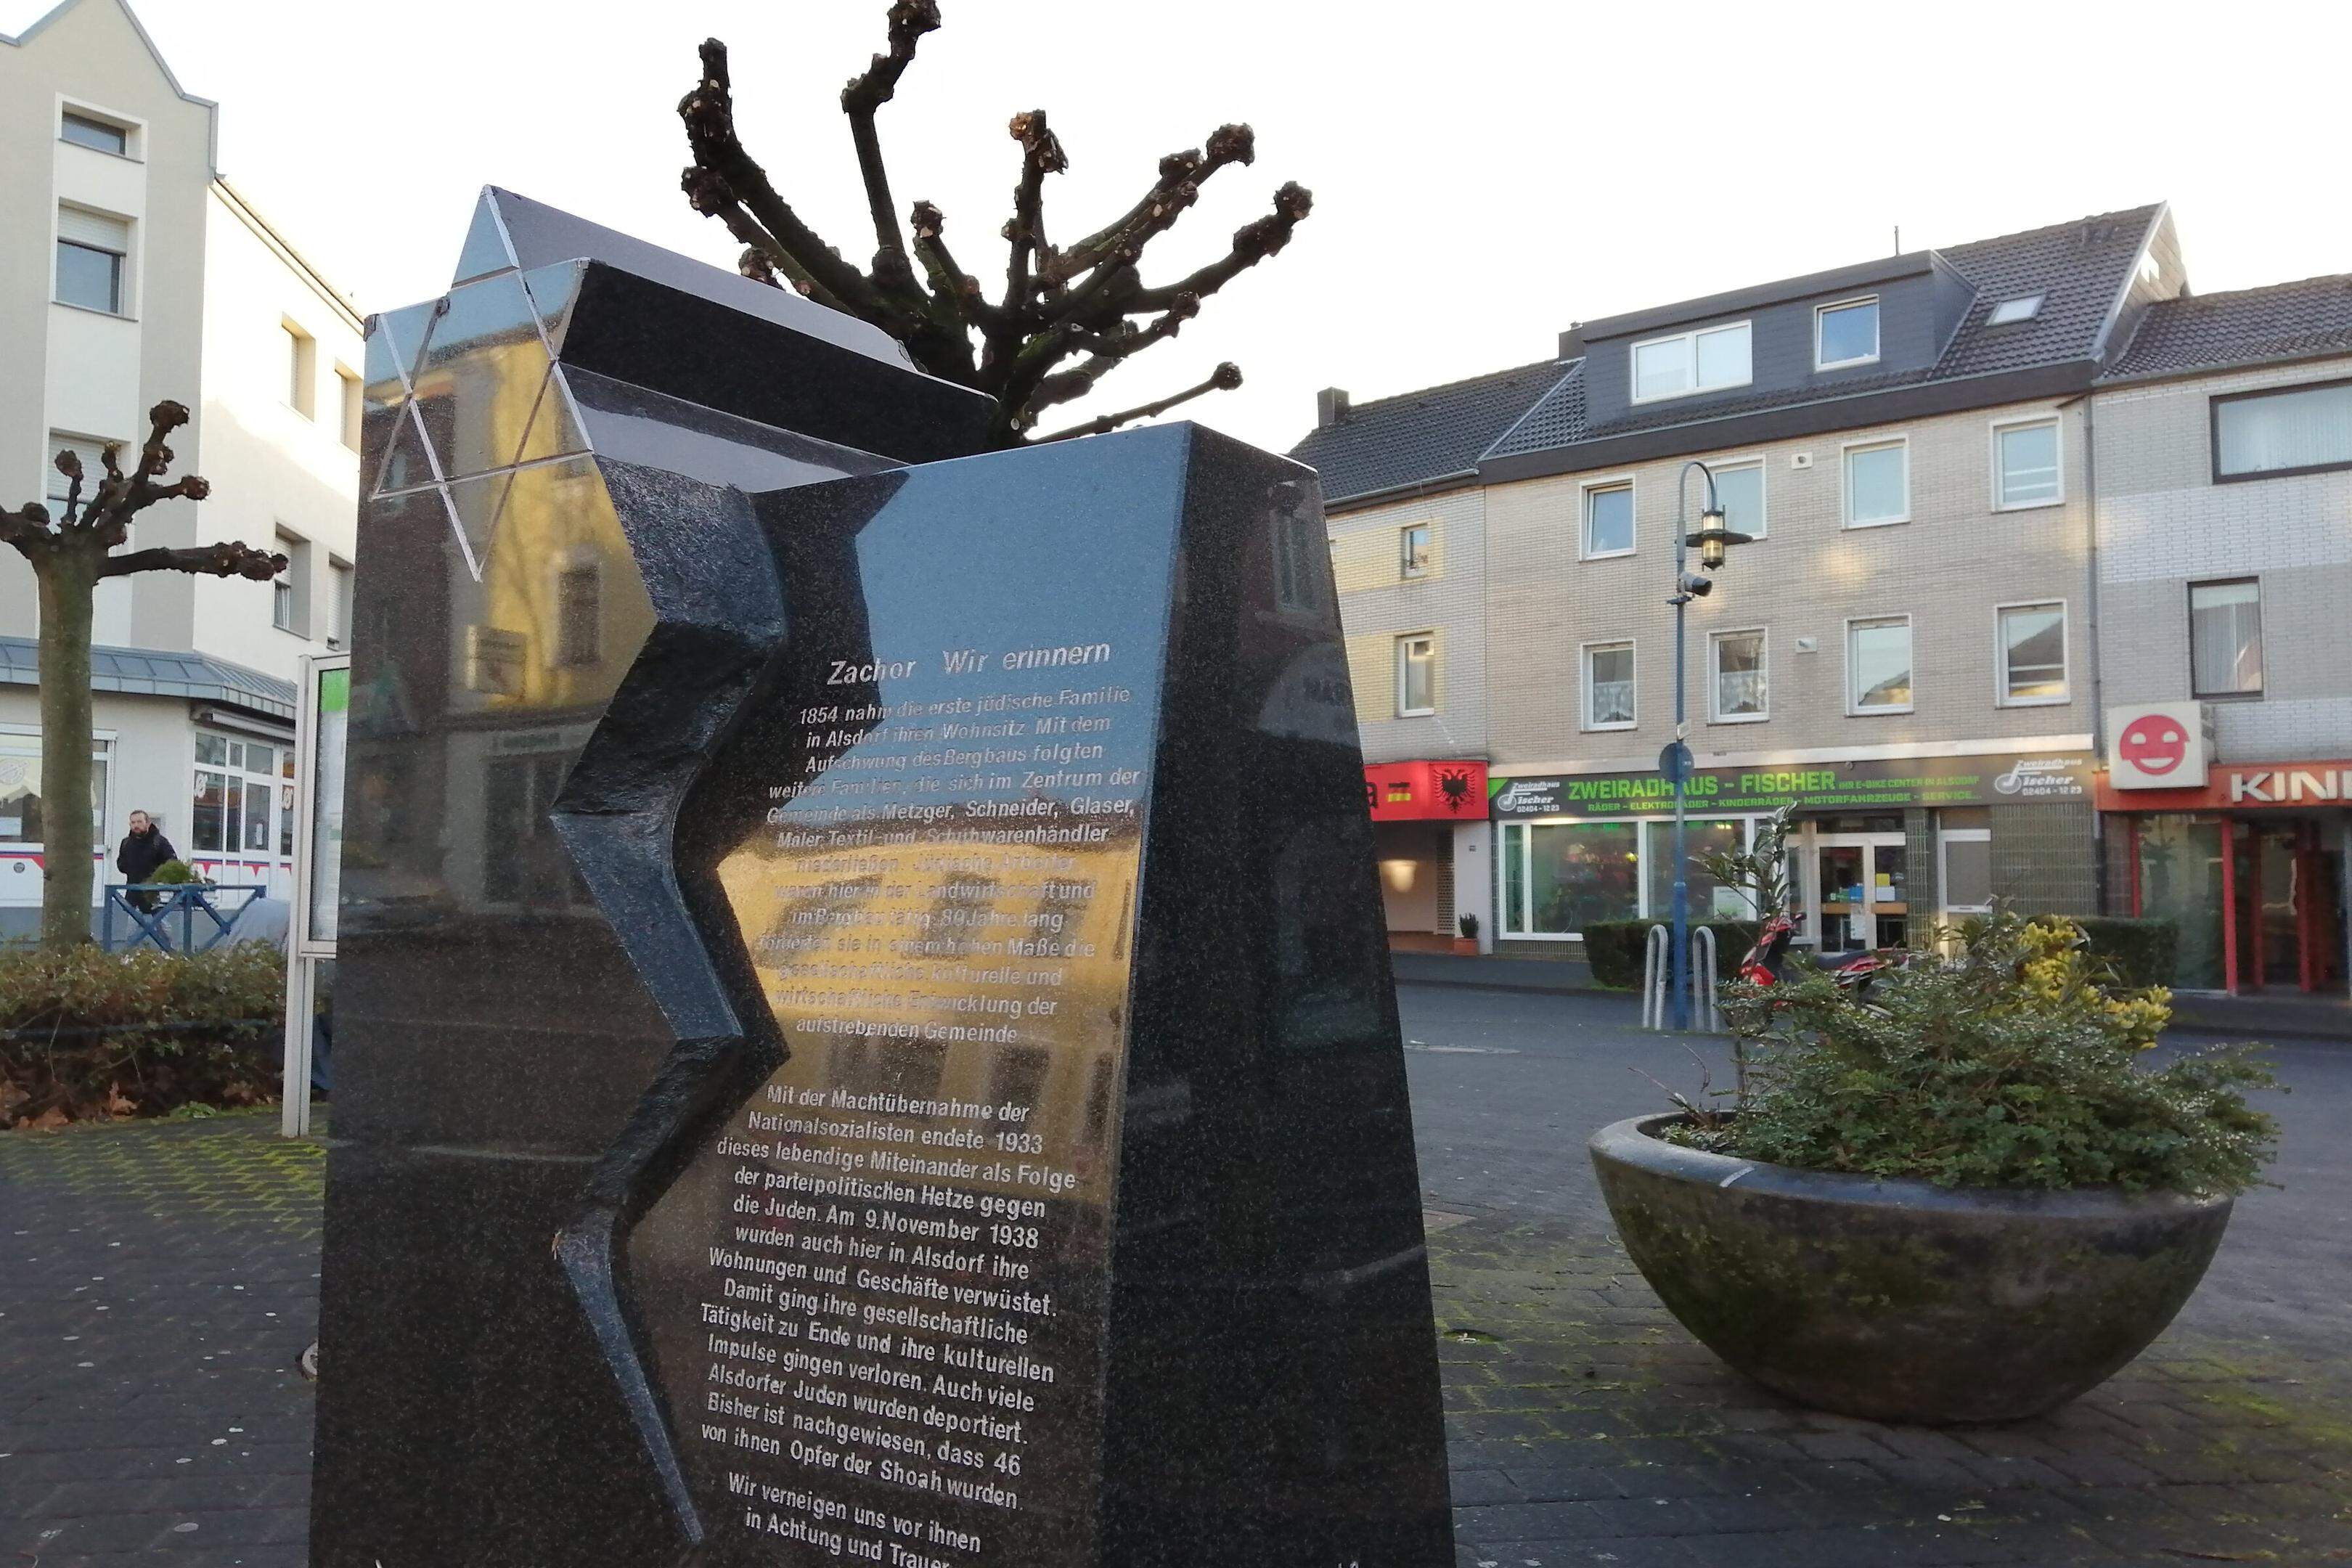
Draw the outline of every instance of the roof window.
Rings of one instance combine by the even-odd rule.
[[[1987,326],[2001,326],[2028,321],[2037,316],[2043,300],[2042,294],[2003,300],[1995,306],[1987,318]]]

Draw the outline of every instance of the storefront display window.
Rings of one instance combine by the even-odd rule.
[[[1738,819],[1693,819],[1686,824],[1686,842],[1690,861],[1686,878],[1688,911],[1692,920],[1752,918],[1748,901],[1737,889],[1720,885],[1704,865],[1704,858],[1712,851],[1735,852],[1745,846],[1747,832],[1745,821]],[[1650,915],[1666,919],[1672,911],[1674,824],[1669,820],[1646,823],[1645,858]]]
[[[273,809],[278,804],[281,749],[268,743],[200,731],[196,737],[196,758],[187,842],[181,847],[191,855],[268,855],[278,848],[282,836],[272,833]]]
[[[42,788],[42,747],[37,735],[0,735],[0,844],[14,847],[45,845],[47,831]],[[109,758],[107,743],[100,742],[93,744],[91,786],[92,843],[102,844]]]
[[[2144,917],[2173,920],[2179,930],[2176,984],[2182,989],[2221,989],[2225,984],[2222,946],[2221,827],[2218,821],[2165,813],[2138,818],[2137,834],[2139,911]]]

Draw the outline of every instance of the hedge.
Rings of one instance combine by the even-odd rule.
[[[1582,933],[1586,958],[1596,982],[1604,986],[1636,991],[1642,983],[1649,930],[1666,922],[1655,920],[1588,921]],[[1725,980],[1735,976],[1739,962],[1755,942],[1757,927],[1753,921],[1708,920],[1691,922],[1694,932],[1702,926],[1714,932],[1717,976]]]
[[[91,944],[62,952],[0,952],[0,1126],[48,1127],[72,1121],[166,1114],[184,1105],[238,1106],[268,1103],[278,1094],[285,974],[283,957],[271,944],[247,942],[185,956],[148,949],[111,954]]]
[[[2131,988],[2172,985],[2177,973],[2179,942],[2178,923],[2168,919],[2148,918],[2071,916],[2071,921],[2085,933],[2092,954],[2112,964],[2117,983]]]

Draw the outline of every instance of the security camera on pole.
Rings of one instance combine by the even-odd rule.
[[[1753,536],[1727,530],[1711,469],[1694,459],[1685,464],[1678,477],[1678,511],[1674,592],[1669,601],[1675,610],[1675,740],[1661,752],[1660,768],[1674,786],[1674,868],[1669,982],[1675,1030],[1685,1033],[1690,1026],[1689,941],[1686,832],[1686,784],[1693,761],[1686,741],[1685,627],[1688,603],[1713,592],[1713,579],[1687,572],[1687,547],[1698,546],[1702,569],[1711,574],[1723,564],[1729,546],[1752,542]],[[1687,477],[1696,468],[1706,480],[1706,500],[1697,532],[1684,532],[1687,522]]]

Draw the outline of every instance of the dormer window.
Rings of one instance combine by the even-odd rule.
[[[2042,294],[2000,300],[1988,315],[1986,326],[2004,326],[2032,320],[2039,313],[2043,299]]]
[[[1816,371],[1823,371],[1874,363],[1880,358],[1879,301],[1874,298],[1838,302],[1816,308]]]
[[[1750,323],[1742,321],[1638,342],[1631,349],[1632,402],[1640,403],[1746,385],[1752,380]]]

